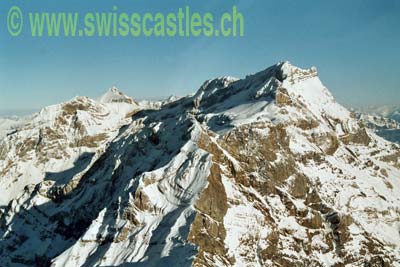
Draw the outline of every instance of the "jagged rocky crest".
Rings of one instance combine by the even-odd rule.
[[[29,123],[8,135],[0,143],[1,212],[0,217],[0,260],[6,266],[283,266],[400,266],[400,171],[400,147],[383,139],[366,128],[346,109],[337,103],[320,81],[315,68],[304,70],[283,62],[243,79],[224,77],[205,82],[195,94],[158,105],[141,104],[113,89],[98,101],[78,97],[66,103],[46,108]]]

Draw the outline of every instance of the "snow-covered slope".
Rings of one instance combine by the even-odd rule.
[[[388,117],[391,119],[395,120],[400,123],[400,108],[398,108],[392,112],[391,113]]]
[[[206,81],[195,94],[152,108],[147,105],[134,105],[128,116],[109,107],[110,101],[97,102],[86,98],[78,98],[66,103],[45,109],[30,125],[3,140],[0,146],[1,195],[5,194],[0,220],[0,260],[6,266],[251,266],[400,266],[400,147],[375,135],[372,130],[364,127],[354,115],[337,103],[319,79],[315,68],[304,70],[284,62],[242,79],[223,77]]]
[[[114,86],[113,86],[103,95],[97,100],[101,103],[125,103],[133,105],[137,105],[137,102],[123,93]]]
[[[0,139],[1,139],[7,136],[7,134],[9,134],[13,132],[19,127],[31,119],[29,116],[25,117],[17,117],[13,116],[11,117],[0,117]]]
[[[382,117],[394,120],[400,123],[400,106],[393,105],[391,106],[368,106],[362,107],[358,109],[361,113],[367,114],[378,117]]]
[[[59,174],[65,170],[71,168],[83,170],[81,166],[74,165],[75,160],[84,158],[87,162],[103,151],[104,146],[115,137],[121,126],[130,122],[130,113],[138,109],[136,105],[130,104],[99,103],[86,97],[76,97],[68,102],[44,108],[38,113],[29,118],[22,121],[17,121],[14,128],[0,143],[0,186],[1,190],[0,199],[0,205],[6,205],[13,198],[19,195],[27,185],[39,183],[53,174],[64,179],[68,179],[69,173]]]
[[[368,128],[373,130],[378,135],[392,142],[400,144],[400,123],[393,119],[376,115],[372,115],[360,113],[354,113],[360,121],[362,123]]]

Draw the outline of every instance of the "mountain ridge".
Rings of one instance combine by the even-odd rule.
[[[0,142],[0,168],[2,189],[5,183],[12,194],[9,199],[3,199],[0,217],[0,257],[5,264],[20,266],[317,266],[399,266],[399,256],[400,150],[398,145],[386,141],[359,123],[352,113],[337,103],[319,79],[316,68],[303,70],[284,61],[260,72],[241,79],[222,77],[205,82],[195,94],[157,105],[138,106],[126,103],[128,108],[121,109],[121,103],[106,104],[80,97],[61,105],[56,113],[49,108],[50,115],[42,114],[56,133],[42,134],[48,125],[40,123],[5,138]],[[31,180],[32,166],[37,170]],[[66,154],[56,161],[62,151]]]

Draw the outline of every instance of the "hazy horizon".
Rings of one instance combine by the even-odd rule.
[[[322,81],[340,103],[349,106],[376,105],[399,105],[399,70],[400,54],[398,50],[400,44],[400,1],[390,0],[385,1],[363,0],[326,2],[317,2],[309,0],[299,1],[220,1],[211,3],[202,1],[169,1],[161,3],[157,0],[142,1],[133,6],[124,0],[111,3],[107,0],[98,0],[94,8],[93,3],[74,0],[60,3],[49,0],[43,0],[40,7],[44,10],[87,11],[110,10],[114,4],[121,10],[128,12],[156,11],[154,5],[163,10],[172,10],[189,4],[192,10],[212,11],[216,14],[228,10],[235,4],[245,16],[245,36],[237,38],[209,38],[205,37],[175,38],[121,38],[35,38],[25,35],[16,38],[9,35],[5,27],[0,27],[0,109],[36,109],[68,100],[77,95],[93,97],[100,95],[114,84],[128,95],[140,99],[172,95],[186,95],[196,91],[205,80],[224,75],[240,77],[259,71],[280,61],[288,60],[294,65],[304,68],[317,67]],[[33,10],[29,2],[20,2],[19,7],[25,11]],[[0,5],[6,11],[10,3],[2,1]]]

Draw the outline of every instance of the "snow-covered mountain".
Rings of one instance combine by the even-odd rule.
[[[356,117],[367,127],[373,130],[378,135],[392,142],[400,144],[400,124],[397,120],[386,117],[379,115],[372,115],[363,113],[355,112]]]
[[[400,123],[400,108],[396,108],[398,109],[394,110],[391,114],[390,113],[388,117],[391,119],[395,120]]]
[[[382,117],[394,120],[400,123],[400,106],[392,105],[391,106],[387,105],[385,106],[370,106],[360,107],[358,110],[362,113],[367,114],[378,117]]]
[[[104,146],[115,137],[122,126],[130,122],[130,115],[139,109],[135,104],[122,102],[104,101],[105,97],[101,97],[102,101],[98,102],[85,97],[76,97],[68,102],[47,107],[36,114],[16,121],[12,128],[3,139],[0,144],[0,184],[2,191],[0,195],[0,205],[6,205],[13,198],[21,192],[25,186],[42,182],[49,173],[57,173],[73,167],[79,169],[79,166],[74,166],[74,162],[83,157],[87,159],[95,155],[99,151],[104,150]],[[67,173],[63,178],[68,179]],[[111,96],[109,90],[106,95]],[[5,177],[13,177],[8,179]]]
[[[0,117],[0,139],[4,138],[7,134],[9,134],[13,132],[19,127],[24,124],[31,119],[29,116],[25,117],[9,116],[5,117]]]
[[[114,86],[113,86],[103,95],[97,100],[101,103],[125,103],[133,105],[138,105],[138,103],[130,97],[129,97],[120,91]]]
[[[135,102],[114,101],[114,96],[97,101],[82,97],[43,110],[28,124],[2,139],[0,146],[1,211],[0,218],[0,263],[5,266],[252,266],[400,266],[400,147],[380,137],[361,123],[357,117],[339,104],[321,82],[315,68],[304,70],[284,62],[242,79],[223,77],[206,81],[195,94],[158,105],[141,105]]]

